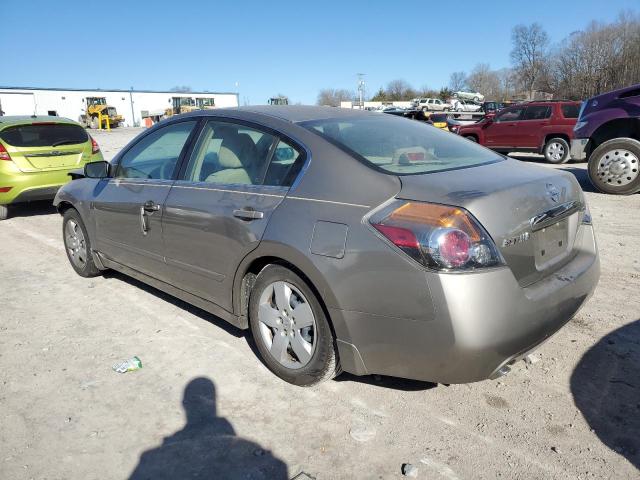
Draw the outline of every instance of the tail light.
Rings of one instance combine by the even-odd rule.
[[[12,160],[9,154],[6,149],[2,143],[0,143],[0,161],[10,161]]]
[[[92,150],[92,154],[94,155],[100,152],[100,148],[98,144],[93,137],[89,135],[90,141],[91,139]]]
[[[0,187],[0,193],[6,193],[10,191],[13,187]]]
[[[373,215],[369,220],[372,226],[390,242],[420,264],[429,268],[446,271],[466,271],[502,265],[504,262],[493,241],[485,230],[469,212],[462,208],[451,206],[398,200]]]

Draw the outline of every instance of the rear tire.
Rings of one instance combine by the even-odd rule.
[[[0,221],[5,220],[9,217],[9,209],[7,205],[0,205]]]
[[[295,273],[281,265],[269,265],[260,272],[252,289],[249,304],[249,323],[255,343],[263,363],[276,375],[287,382],[300,386],[310,386],[336,376],[340,372],[334,338],[328,321],[316,295],[306,282]]]
[[[570,158],[570,148],[568,142],[564,139],[560,137],[555,137],[548,140],[544,147],[543,152],[545,158],[549,163],[556,164],[562,164],[567,162]]]
[[[71,265],[78,275],[87,278],[98,276],[101,272],[95,264],[93,259],[90,239],[87,231],[78,211],[71,207],[64,213],[62,226],[63,240],[67,256]]]
[[[640,141],[630,138],[618,138],[604,142],[593,151],[588,160],[588,170],[590,181],[597,190],[608,194],[627,195],[640,192]]]

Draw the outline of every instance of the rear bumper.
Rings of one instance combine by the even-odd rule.
[[[330,310],[331,315],[337,315],[344,321],[348,338],[340,338],[338,344],[341,355],[345,356],[345,370],[358,374],[374,373],[442,383],[467,383],[495,377],[500,367],[517,359],[546,340],[572,318],[593,292],[598,282],[600,270],[593,229],[586,225],[579,253],[571,262],[547,278],[525,288],[520,287],[509,269],[503,268],[476,274],[427,274],[427,282],[436,314],[430,319],[408,319],[380,316],[359,312]]]
[[[570,156],[572,160],[578,160],[578,161],[586,159],[586,152],[589,139],[575,138],[570,141],[571,143]]]
[[[68,174],[70,170],[61,170],[38,173],[23,173],[13,176],[5,176],[0,174],[0,187],[12,187],[7,193],[0,193],[0,205],[27,202],[31,201],[53,199],[59,188],[70,180]]]

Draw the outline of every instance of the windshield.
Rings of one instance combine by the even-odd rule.
[[[320,120],[300,123],[306,128],[326,138],[366,164],[387,173],[400,175],[421,174],[476,166],[501,161],[502,157],[495,153],[463,138],[433,127],[424,123],[392,116],[363,116],[358,117]]]

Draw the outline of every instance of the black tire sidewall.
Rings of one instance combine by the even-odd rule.
[[[93,277],[99,275],[100,271],[95,264],[92,256],[91,241],[84,223],[78,211],[73,208],[69,208],[63,215],[62,229],[64,249],[70,264],[77,274],[83,277]],[[67,222],[72,219],[78,224],[82,231],[84,236],[87,249],[87,260],[83,268],[77,267],[70,256],[65,239],[66,238],[65,231]]]
[[[562,164],[568,162],[570,158],[570,147],[568,142],[564,139],[560,137],[554,137],[547,141],[544,147],[544,155],[547,162],[554,164]],[[547,151],[549,146],[553,143],[561,143],[565,149],[565,153],[562,159],[558,161],[549,158]]]
[[[634,181],[626,186],[617,188],[613,185],[601,182],[597,173],[597,167],[600,160],[606,153],[616,148],[623,148],[634,152],[640,160],[640,141],[629,138],[621,138],[607,141],[600,145],[593,151],[588,160],[588,170],[589,178],[592,184],[598,191],[609,194],[628,195],[640,192],[640,175],[638,175]],[[639,164],[637,168],[640,168]]]
[[[334,339],[329,323],[316,295],[303,279],[291,270],[279,265],[269,265],[260,272],[252,289],[249,304],[249,323],[255,344],[265,366],[280,378],[290,383],[301,386],[306,386],[315,384],[327,377],[329,368],[334,368],[335,350]],[[303,293],[309,303],[316,321],[316,328],[317,344],[310,362],[305,366],[299,369],[288,369],[275,360],[271,355],[262,339],[259,327],[258,310],[260,297],[267,286],[276,281],[285,281],[292,284]]]

